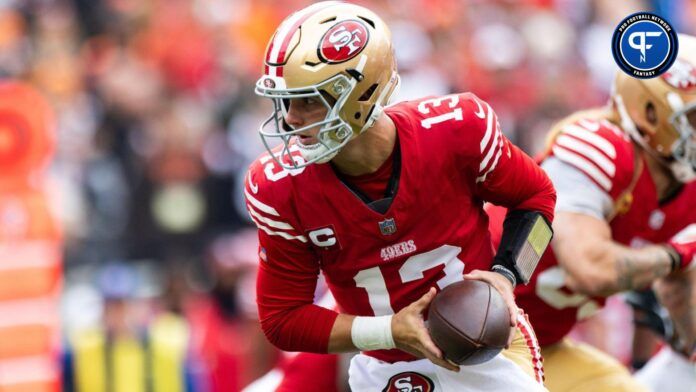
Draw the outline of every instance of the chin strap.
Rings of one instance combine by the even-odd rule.
[[[629,136],[646,151],[650,151],[650,149],[643,137],[639,131],[636,125],[630,117],[622,97],[620,94],[615,94],[613,97],[621,122],[621,126],[624,130],[628,132]]]
[[[689,166],[684,164],[680,162],[675,162],[670,165],[670,169],[674,175],[677,180],[682,183],[687,183],[696,180],[696,172],[689,167]]]
[[[398,92],[400,85],[400,76],[395,72],[388,83],[390,84],[383,89],[375,104],[373,109],[361,130],[358,134],[362,133],[374,125],[377,119],[382,115],[384,108],[388,106],[393,96]]]

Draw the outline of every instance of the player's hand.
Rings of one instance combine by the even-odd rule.
[[[668,241],[668,246],[669,246],[676,251],[680,258],[680,264],[679,266],[682,271],[696,267],[696,224],[691,224],[683,229]]]
[[[401,310],[392,317],[392,335],[397,348],[412,354],[420,358],[426,358],[435,364],[449,370],[459,372],[459,366],[445,359],[441,351],[433,342],[426,328],[422,314],[434,298],[436,294],[435,288],[431,288],[428,292],[419,299]]]
[[[696,342],[696,270],[689,270],[691,271],[676,272],[655,281],[652,287],[659,301],[667,310],[673,322],[678,340],[673,343],[674,348],[688,357],[693,354],[692,350]]]
[[[509,280],[499,273],[491,271],[475,270],[463,276],[465,279],[474,280],[481,280],[491,285],[500,293],[506,304],[510,313],[510,323],[511,329],[506,348],[509,348],[515,335],[515,331],[517,323],[517,318],[519,311],[515,301],[512,284]]]

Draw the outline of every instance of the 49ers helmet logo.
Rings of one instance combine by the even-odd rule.
[[[263,83],[264,87],[269,88],[275,88],[276,86],[276,84],[274,80],[269,78],[267,78],[263,80]]]
[[[434,387],[433,381],[427,377],[421,374],[413,372],[404,372],[395,375],[390,378],[387,385],[382,392],[429,392],[433,391]]]
[[[674,64],[662,77],[666,82],[675,88],[688,91],[694,89],[696,86],[696,67],[690,63],[681,59],[677,59]]]
[[[358,55],[365,47],[369,39],[369,32],[366,26],[361,22],[357,20],[346,20],[334,24],[323,36],[319,43],[318,54],[323,61],[330,63],[339,63],[347,61]]]

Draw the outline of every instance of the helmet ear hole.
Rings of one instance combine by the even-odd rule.
[[[358,101],[362,102],[367,101],[370,99],[379,85],[377,83],[373,84],[367,89],[365,91],[360,97]]]
[[[649,101],[646,105],[645,111],[645,115],[648,122],[652,125],[656,125],[658,121],[657,114],[657,112],[653,103]]]

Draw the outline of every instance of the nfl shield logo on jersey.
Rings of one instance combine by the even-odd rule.
[[[430,392],[434,390],[434,385],[432,380],[421,374],[414,372],[403,372],[405,373],[400,373],[391,377],[387,385],[382,392]]]
[[[396,225],[394,219],[395,218],[388,218],[383,221],[379,222],[379,226],[381,234],[386,236],[394,234],[396,231]]]

